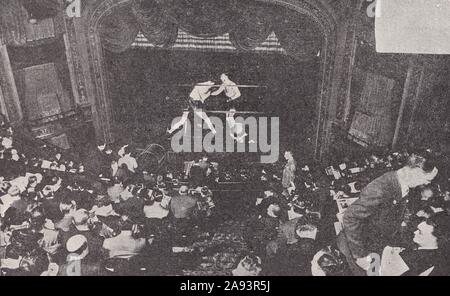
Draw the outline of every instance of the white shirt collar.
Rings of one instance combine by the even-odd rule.
[[[404,197],[408,195],[410,189],[405,180],[404,181],[404,177],[401,171],[397,171],[397,178],[399,182],[401,188],[401,192],[403,198]]]

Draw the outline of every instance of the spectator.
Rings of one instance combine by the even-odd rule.
[[[343,276],[348,275],[347,268],[345,264],[345,256],[337,249],[329,246],[319,251],[317,254],[316,254],[311,262],[311,274],[314,276]]]
[[[141,233],[138,232],[138,227],[135,223],[134,225],[129,221],[126,220],[122,222],[121,229],[118,235],[114,237],[105,239],[103,243],[103,247],[108,253],[108,258],[116,258],[129,259],[142,253],[146,245],[146,238],[140,237]]]
[[[118,166],[121,167],[124,163],[127,167],[127,169],[133,173],[136,173],[136,170],[138,166],[137,162],[135,158],[131,156],[131,150],[129,146],[127,144],[124,148],[123,153],[123,157],[122,155],[118,162]]]
[[[70,228],[72,224],[74,214],[77,210],[75,200],[66,199],[65,200],[61,200],[59,207],[60,210],[63,216],[60,220],[55,223],[55,228],[60,230],[64,232],[69,232],[71,228]]]
[[[102,271],[99,262],[93,256],[89,256],[90,252],[89,244],[87,238],[80,234],[70,237],[66,244],[66,247],[68,254],[66,261],[61,267],[60,265],[58,276],[98,276],[102,275]]]
[[[95,224],[95,217],[90,217],[89,212],[84,209],[79,209],[74,213],[73,218],[73,226],[71,231],[69,232],[70,236],[81,235],[86,239],[89,249],[89,255],[90,259],[94,260],[100,258],[101,254],[101,247],[103,243],[103,238],[99,235],[99,231]]]
[[[197,210],[197,201],[192,195],[188,194],[189,190],[187,186],[182,186],[179,190],[178,195],[173,196],[170,203],[170,210],[172,214],[175,219],[192,219],[195,217]]]
[[[127,216],[136,223],[142,221],[144,217],[143,211],[144,207],[144,200],[137,197],[137,188],[133,185],[128,185],[125,189],[120,195],[120,199],[113,204],[113,208],[116,213],[120,215],[125,215]]]
[[[169,213],[169,209],[167,207],[167,203],[164,208],[162,204],[163,198],[163,193],[159,190],[148,191],[149,196],[145,199],[144,213],[146,218],[151,219],[162,219],[168,216]]]
[[[389,172],[378,178],[365,187],[361,193],[360,198],[345,211],[343,220],[344,224],[344,229],[339,239],[339,248],[346,257],[354,274],[363,275],[368,268],[368,257],[369,253],[374,252],[380,254],[383,247],[393,241],[399,233],[401,225],[404,219],[403,215],[406,207],[405,197],[408,195],[409,189],[428,184],[437,176],[438,170],[435,163],[430,155],[412,154],[409,159],[407,165],[397,171]]]
[[[406,275],[410,276],[427,275],[446,275],[449,261],[448,257],[450,237],[450,216],[445,213],[439,213],[418,224],[413,240],[416,245],[415,249],[396,248],[386,247],[383,253],[382,264],[381,269],[382,275]]]
[[[283,171],[282,185],[285,190],[289,188],[294,184],[295,180],[296,167],[296,163],[293,157],[293,155],[291,151],[286,151],[284,155],[284,156],[287,161]]]
[[[258,256],[252,255],[247,255],[240,261],[236,268],[232,271],[232,275],[235,276],[259,276],[262,271],[261,262],[262,264],[261,260]]]

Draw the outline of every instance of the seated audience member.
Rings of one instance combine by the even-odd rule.
[[[99,229],[95,224],[94,219],[90,217],[90,215],[88,211],[84,209],[79,209],[74,213],[73,218],[73,228],[68,234],[72,236],[77,235],[83,235],[86,240],[89,247],[89,257],[93,257],[91,259],[100,258],[101,253],[100,253],[103,242],[103,238],[99,234]]]
[[[73,216],[76,210],[77,210],[75,201],[72,200],[68,198],[68,199],[61,200],[60,203],[59,208],[63,216],[60,220],[55,222],[55,228],[60,230],[64,232],[68,232],[70,231],[73,219]]]
[[[144,216],[143,212],[144,204],[144,200],[137,197],[138,190],[139,190],[136,186],[132,185],[128,185],[125,189],[120,195],[120,199],[111,205],[115,212],[120,215],[125,215],[127,216],[136,223],[142,221]]]
[[[177,195],[173,196],[170,202],[170,211],[175,219],[187,219],[189,220],[194,218],[196,214],[197,210],[197,201],[189,192],[189,188],[186,186],[181,186]]]
[[[203,187],[198,189],[199,193],[197,196],[198,203],[198,207],[200,215],[203,220],[203,224],[209,224],[214,219],[210,219],[208,218],[212,218],[213,211],[215,207],[215,204],[213,200],[213,194],[211,190],[206,186]]]
[[[102,188],[94,195],[94,204],[90,211],[91,214],[92,212],[95,216],[100,217],[118,216],[118,215],[114,210],[112,204],[107,195],[106,191]]]
[[[443,203],[445,211],[450,215],[450,192],[449,185],[445,185],[447,186],[443,188],[442,198],[443,196]]]
[[[111,186],[107,189],[107,193],[110,200],[110,201],[114,203],[120,200],[120,196],[123,191],[124,191],[126,186],[128,185],[124,183],[123,179],[116,177],[114,177],[112,186]]]
[[[138,166],[137,162],[135,158],[131,156],[131,152],[132,152],[128,145],[124,148],[123,153],[123,157],[122,155],[118,162],[119,169],[124,163],[127,167],[127,169],[133,173],[136,173],[136,168],[137,170]]]
[[[93,256],[89,256],[90,252],[89,244],[87,238],[82,235],[78,234],[73,236],[67,241],[66,245],[66,249],[69,255],[68,255],[64,264],[59,267],[58,276],[98,276],[102,275],[102,271],[98,257]]]
[[[114,237],[105,239],[103,243],[103,248],[108,252],[108,258],[116,258],[129,259],[142,253],[146,245],[146,239],[141,237],[136,224],[132,224],[130,221],[126,220],[121,223],[120,230],[119,234]]]
[[[12,270],[18,270],[20,266],[20,261],[24,258],[29,256],[33,254],[41,254],[47,258],[47,256],[43,250],[39,248],[39,240],[41,240],[43,235],[31,229],[20,229],[16,230],[13,230],[9,239],[9,243],[6,247],[4,257],[7,260],[2,260],[0,268],[6,268]]]
[[[8,189],[7,194],[0,197],[0,217],[4,217],[6,211],[10,208],[13,203],[18,201],[21,199],[20,195],[20,191],[18,187],[14,185]]]
[[[315,254],[311,263],[311,276],[342,276],[349,275],[347,267],[345,261],[346,261],[345,256],[342,255],[338,249],[329,246],[321,250]]]
[[[28,253],[15,259],[10,258],[4,259],[0,259],[0,275],[13,276],[40,276],[48,268],[49,262],[47,255],[43,250],[39,249],[34,249]]]
[[[118,180],[128,181],[133,178],[133,173],[129,170],[126,164],[118,165],[117,163],[117,170],[115,173],[114,177],[120,179]]]
[[[178,240],[185,241],[188,237],[189,241],[192,237],[189,235],[193,233],[195,224],[197,222],[198,214],[197,200],[195,196],[189,193],[188,187],[183,185],[179,188],[178,194],[176,194],[171,198],[169,206],[170,208],[170,214],[171,222],[174,227],[175,240],[179,243]]]
[[[279,217],[281,210],[279,206],[274,203],[267,208],[267,212],[263,215],[259,217],[255,220],[251,222],[249,229],[247,229],[250,235],[249,240],[250,248],[258,254],[265,254],[265,248],[268,242],[274,240],[277,236],[280,225],[282,221]]]
[[[258,215],[262,215],[266,214],[267,210],[268,207],[272,204],[276,204],[281,207],[280,208],[281,212],[280,213],[280,218],[285,221],[287,221],[289,216],[288,215],[289,208],[290,208],[286,199],[277,194],[275,189],[271,188],[265,191],[263,197],[261,198],[257,198],[256,203],[256,211]]]
[[[274,190],[270,189],[269,189],[265,191],[262,197],[256,199],[256,207],[258,215],[262,215],[266,213],[267,209],[268,208],[270,204],[275,204],[277,200],[276,196],[275,195]]]
[[[448,275],[448,265],[450,262],[448,258],[450,237],[450,216],[444,212],[435,214],[418,225],[414,235],[413,241],[416,245],[416,248],[410,249],[386,247],[383,252],[381,267],[381,275],[388,275],[392,276],[405,275],[411,276],[426,275]]]
[[[159,190],[148,191],[149,196],[145,198],[144,213],[145,217],[149,219],[162,219],[168,216],[169,212],[169,210],[166,204],[164,208],[161,203],[162,203],[163,199],[163,193]]]
[[[430,206],[431,201],[432,199],[435,195],[435,191],[433,187],[431,186],[423,186],[418,190],[418,194],[417,194],[411,198],[410,205],[407,207],[413,212],[411,213],[416,213]]]
[[[61,244],[61,238],[59,234],[58,230],[55,230],[55,226],[50,220],[46,219],[43,212],[39,208],[35,208],[30,214],[30,218],[29,220],[30,226],[33,230],[42,234],[42,238],[38,242],[40,247],[48,254],[50,258],[54,258],[58,255]]]
[[[232,271],[232,275],[235,276],[258,276],[262,272],[262,268],[261,266],[262,262],[260,257],[253,255],[247,255],[238,263],[237,267],[233,270]]]
[[[271,265],[270,270],[275,275],[296,275],[303,276],[310,275],[308,266],[317,250],[317,244],[316,240],[317,234],[317,226],[305,218],[301,218],[294,222],[290,221],[281,225],[278,238],[267,245],[266,249],[268,257],[268,263]]]

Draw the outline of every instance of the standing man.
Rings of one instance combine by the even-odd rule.
[[[398,240],[407,202],[406,197],[410,189],[419,186],[429,184],[438,175],[438,170],[430,155],[412,154],[404,167],[397,171],[388,172],[373,181],[363,189],[358,200],[351,205],[345,212],[343,218],[343,229],[338,238],[338,247],[346,257],[352,271],[356,275],[365,275],[371,266],[371,253],[381,254],[384,247],[393,243]]]
[[[85,161],[87,170],[95,174],[95,176],[99,176],[101,175],[108,170],[110,164],[109,160],[109,156],[106,153],[106,144],[103,142],[98,142],[96,148],[89,151]]]
[[[295,182],[294,184],[295,178],[296,166],[296,162],[293,157],[293,155],[291,151],[286,151],[284,155],[284,156],[287,161],[283,171],[282,184],[284,191],[287,192],[288,188],[295,187]]]
[[[241,93],[236,83],[235,83],[229,79],[228,75],[223,73],[220,77],[222,84],[218,90],[214,92],[211,93],[211,95],[216,96],[224,92],[227,98],[227,103],[228,103],[232,102],[240,97],[241,97]]]

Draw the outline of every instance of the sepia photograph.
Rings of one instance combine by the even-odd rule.
[[[98,277],[111,276],[180,277],[172,284],[176,293],[230,293],[240,291],[267,293],[281,289],[273,277],[450,276],[450,49],[450,0],[0,0],[0,277]]]

